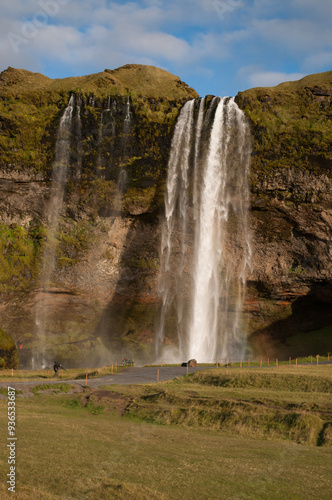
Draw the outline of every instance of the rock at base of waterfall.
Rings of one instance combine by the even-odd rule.
[[[191,359],[187,362],[185,362],[180,366],[185,367],[197,367],[197,363],[196,359]]]

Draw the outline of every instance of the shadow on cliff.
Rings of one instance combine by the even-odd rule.
[[[307,295],[298,298],[292,303],[291,310],[291,314],[286,318],[277,321],[262,329],[255,332],[249,337],[249,341],[256,354],[265,357],[276,357],[280,359],[287,359],[290,357],[325,355],[332,350],[332,283],[328,282],[314,285]]]
[[[157,297],[151,295],[155,289],[155,282],[159,264],[160,230],[160,218],[162,214],[161,202],[163,187],[162,173],[157,182],[157,187],[155,195],[145,213],[137,215],[128,216],[131,223],[127,233],[119,265],[121,270],[113,297],[103,312],[94,335],[101,337],[105,345],[115,354],[119,356],[134,357],[146,360],[153,356],[154,348],[154,335]]]

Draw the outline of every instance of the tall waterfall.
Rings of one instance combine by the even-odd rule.
[[[189,101],[182,109],[174,132],[168,166],[167,189],[165,200],[165,224],[162,232],[161,255],[162,269],[160,290],[162,297],[162,308],[159,328],[156,338],[156,348],[158,354],[165,337],[173,333],[171,329],[177,329],[179,347],[173,355],[176,359],[195,358],[199,361],[211,361],[217,359],[238,359],[245,349],[245,337],[241,315],[245,292],[247,271],[250,267],[251,253],[248,218],[249,196],[248,178],[250,163],[250,136],[245,117],[232,98],[214,98],[206,111],[205,99]]]
[[[40,286],[42,290],[42,296],[37,305],[35,315],[35,320],[37,329],[38,347],[38,351],[33,358],[33,365],[38,366],[45,364],[45,340],[46,326],[48,317],[47,310],[47,299],[45,295],[50,287],[52,275],[55,267],[56,248],[57,246],[56,233],[58,228],[64,197],[70,159],[70,151],[71,137],[73,130],[73,115],[75,104],[75,96],[71,95],[68,105],[60,121],[57,134],[55,153],[51,182],[51,190],[47,214],[48,220],[47,229],[47,243],[46,241],[43,257],[43,264],[40,282]],[[80,115],[78,108],[76,120],[80,126]],[[80,160],[78,160],[79,168],[80,170]]]

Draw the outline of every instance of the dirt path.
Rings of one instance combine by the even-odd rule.
[[[120,385],[141,384],[158,383],[158,371],[159,373],[159,381],[165,381],[186,375],[187,371],[187,367],[134,367],[126,369],[115,375],[108,375],[101,377],[88,379],[87,383],[89,388],[96,388],[107,385]],[[67,380],[56,378],[46,379],[35,381],[11,381],[9,377],[8,381],[0,382],[0,388],[12,387],[18,390],[22,391],[22,396],[33,396],[32,389],[38,385],[51,384],[69,384],[75,387],[68,393],[82,392],[85,387],[86,379],[76,380]],[[194,373],[199,370],[206,369],[208,367],[197,367],[193,368],[189,367],[187,373]],[[7,397],[2,395],[2,398]]]

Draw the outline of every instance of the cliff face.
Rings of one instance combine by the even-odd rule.
[[[170,146],[176,118],[183,104],[198,95],[176,77],[162,70],[146,66],[128,65],[122,68],[85,77],[51,80],[41,75],[9,68],[0,75],[0,248],[1,327],[23,346],[19,353],[24,366],[39,348],[37,310],[46,317],[46,352],[51,361],[58,358],[72,365],[110,362],[110,351],[146,358],[153,357],[156,320],[160,306],[158,287],[160,224],[163,217],[166,173]],[[253,150],[251,176],[251,213],[253,261],[245,309],[251,344],[255,350],[270,356],[283,353],[310,354],[315,345],[326,352],[332,327],[331,244],[332,218],[331,194],[332,90],[332,71],[269,89],[254,89],[238,94],[236,101],[248,116],[252,132]],[[75,95],[69,141],[71,146],[65,193],[56,234],[52,236],[47,228],[52,206],[52,180],[59,123],[71,95]],[[55,267],[48,287],[41,284],[43,255],[52,238],[56,240]],[[171,332],[166,342],[174,341]]]
[[[237,101],[249,118],[252,130],[253,148],[251,171],[251,216],[253,232],[253,271],[249,286],[247,309],[251,314],[251,341],[257,350],[268,355],[290,355],[309,354],[312,350],[323,351],[331,348],[332,330],[332,289],[331,285],[332,267],[332,194],[331,190],[332,158],[332,72],[307,76],[300,81],[282,84],[273,88],[256,88],[238,94]]]
[[[183,104],[198,95],[177,77],[157,68],[135,65],[128,65],[119,69],[85,77],[60,80],[51,80],[41,75],[10,68],[1,74],[0,125],[1,129],[0,190],[0,208],[1,216],[0,239],[1,326],[24,346],[19,354],[24,365],[41,349],[37,333],[41,317],[47,318],[45,326],[47,357],[63,359],[72,364],[91,364],[108,362],[110,343],[113,351],[121,344],[121,352],[153,350],[156,304],[159,300],[156,295],[160,240],[159,217],[163,213],[164,193],[168,156],[175,120]],[[56,232],[52,235],[48,228],[53,212],[56,158],[60,120],[64,114],[72,94],[74,99],[68,139],[70,149],[64,199]],[[56,239],[55,268],[48,284],[43,281],[45,254]]]

